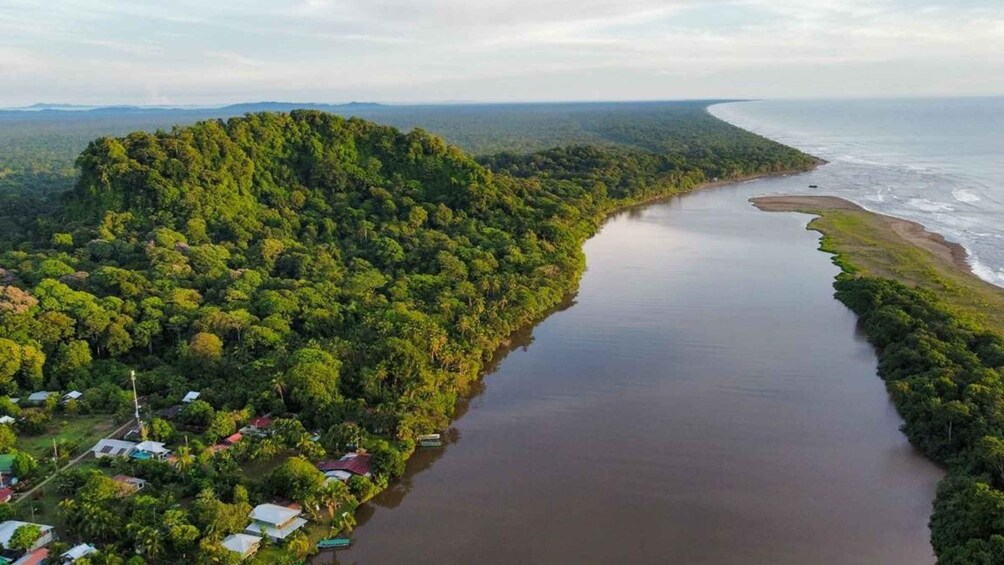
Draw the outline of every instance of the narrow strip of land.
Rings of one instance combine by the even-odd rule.
[[[933,290],[961,316],[998,331],[1004,331],[1004,290],[981,279],[973,273],[967,261],[967,252],[961,245],[948,241],[942,235],[927,231],[920,223],[871,212],[842,198],[830,196],[768,196],[751,199],[755,206],[766,211],[799,212],[818,215],[807,227],[823,233],[822,250],[840,254],[840,265],[859,275],[893,279],[908,285]]]

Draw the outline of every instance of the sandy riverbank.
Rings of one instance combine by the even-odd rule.
[[[822,249],[839,255],[836,260],[842,267],[851,268],[857,275],[892,279],[908,285],[927,289],[935,293],[959,314],[979,325],[1004,333],[1004,289],[988,283],[974,274],[967,260],[967,252],[964,247],[928,230],[919,223],[872,212],[841,198],[829,196],[768,196],[751,199],[755,206],[764,211],[800,212],[816,215],[807,227],[823,234]]]
[[[926,250],[945,262],[962,271],[972,274],[972,270],[967,260],[969,254],[962,245],[946,240],[942,235],[928,231],[922,224],[912,221],[867,211],[859,205],[839,197],[829,196],[764,196],[751,199],[754,205],[763,211],[782,211],[818,214],[830,210],[853,211],[867,213],[877,219],[910,244]]]

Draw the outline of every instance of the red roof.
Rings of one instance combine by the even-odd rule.
[[[10,500],[14,493],[12,489],[4,487],[5,488],[0,488],[0,502],[7,502]]]
[[[317,468],[323,472],[327,472],[339,470],[349,472],[358,475],[366,475],[370,473],[370,454],[357,454],[351,457],[348,457],[334,461],[322,461],[317,464]]]
[[[260,429],[269,427],[273,421],[271,419],[265,416],[255,417],[256,418],[251,419],[250,424],[252,426]]]
[[[316,464],[317,469],[323,472],[325,472],[335,469],[332,467],[338,463],[333,460],[323,460]]]
[[[241,440],[242,439],[242,435],[239,431],[226,438],[224,441],[229,444],[233,444]]]
[[[273,504],[287,508],[295,510],[301,510],[302,508],[300,504],[281,497],[277,497],[273,499]]]
[[[50,551],[46,548],[39,548],[26,555],[19,560],[19,565],[40,565],[48,556]]]

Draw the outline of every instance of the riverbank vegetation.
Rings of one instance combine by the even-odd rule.
[[[901,236],[893,220],[861,210],[829,206],[822,200],[787,207],[821,216],[808,226],[823,232],[822,249],[836,254],[835,261],[843,270],[835,282],[836,296],[857,314],[870,341],[879,351],[879,371],[904,422],[903,430],[912,443],[933,460],[945,466],[948,472],[938,487],[930,524],[932,545],[942,565],[992,565],[1004,562],[1004,381],[1004,337],[1000,330],[1004,312],[1004,291],[982,281],[945,255],[936,253]]]
[[[95,140],[77,159],[78,179],[48,210],[5,229],[0,255],[0,346],[6,351],[0,369],[0,392],[13,396],[40,389],[83,391],[82,409],[129,415],[129,371],[135,369],[149,434],[174,450],[174,461],[118,461],[67,473],[58,480],[60,528],[66,539],[97,542],[106,554],[127,556],[139,551],[153,562],[219,562],[218,540],[245,527],[249,505],[278,498],[300,504],[315,523],[342,527],[347,512],[401,475],[418,435],[445,429],[460,396],[510,334],[540,318],[574,289],[583,268],[581,246],[610,210],[638,201],[692,189],[707,181],[805,169],[816,164],[812,158],[719,122],[688,103],[655,129],[642,120],[602,123],[624,143],[560,148],[530,155],[513,152],[477,160],[435,136],[312,111],[253,115],[162,131]],[[370,455],[372,475],[329,486],[312,463],[361,448]],[[223,441],[263,413],[275,419],[269,437],[245,437],[224,448]],[[123,502],[108,480],[114,472],[148,480],[149,488]],[[298,535],[283,549],[268,548],[269,559],[298,559],[313,546]],[[189,390],[202,393],[169,421],[153,415],[177,405]]]

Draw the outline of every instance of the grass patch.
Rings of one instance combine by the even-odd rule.
[[[28,499],[24,499],[13,505],[17,513],[17,518],[23,521],[32,521],[33,516],[35,522],[56,526],[57,532],[62,535],[66,533],[58,513],[58,505],[65,497],[57,491],[58,479],[50,482],[37,491]],[[76,465],[74,469],[98,468],[97,464],[91,460]]]
[[[259,480],[269,474],[288,459],[297,453],[292,450],[287,449],[281,451],[275,456],[271,458],[262,460],[257,460],[240,464],[241,472],[250,479]]]
[[[1004,290],[987,282],[901,237],[893,228],[886,217],[865,211],[822,209],[808,210],[820,216],[810,222],[809,227],[824,234],[821,249],[838,254],[834,262],[855,275],[892,279],[913,287],[925,288],[934,292],[960,317],[999,332],[1004,332]]]
[[[818,216],[808,223],[808,228],[823,233],[819,249],[834,254],[833,262],[849,274],[862,277],[890,279],[911,287],[933,291],[958,319],[1004,334],[1004,289],[986,282],[973,274],[964,260],[964,250],[958,245],[947,242],[937,235],[927,232],[917,223],[870,212],[848,201],[833,196],[767,196],[751,199],[762,210],[782,212],[800,212]]]
[[[60,444],[64,443],[75,444],[74,456],[89,448],[100,439],[105,437],[117,428],[111,416],[105,415],[88,415],[86,416],[65,416],[55,417],[50,424],[47,432],[43,434],[34,436],[21,436],[18,441],[20,449],[39,459],[52,458],[52,452],[53,440]]]

